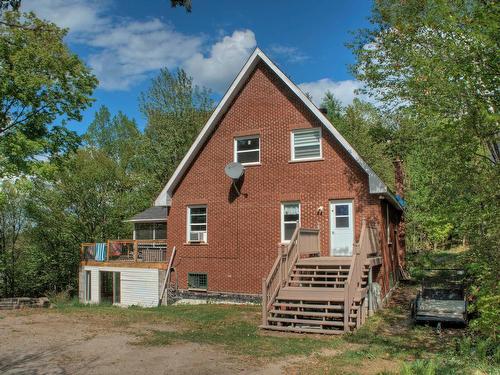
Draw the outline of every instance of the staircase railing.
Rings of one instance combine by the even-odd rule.
[[[314,229],[300,228],[298,224],[288,244],[279,246],[278,255],[267,278],[264,278],[262,282],[262,324],[267,326],[267,313],[274,301],[279,291],[285,284],[289,278],[294,266],[301,255],[320,255],[320,250],[319,229]]]
[[[363,270],[369,254],[374,254],[378,252],[380,247],[378,232],[378,227],[374,224],[368,224],[363,219],[359,242],[354,244],[353,255],[349,272],[345,287],[344,314],[344,330],[349,331],[350,312],[362,281]],[[361,311],[361,305],[358,309],[358,318]]]

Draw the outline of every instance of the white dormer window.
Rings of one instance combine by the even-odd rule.
[[[292,161],[314,160],[322,158],[321,133],[321,128],[315,128],[313,129],[306,129],[296,130],[292,131],[291,137],[292,153]]]
[[[240,163],[244,165],[255,165],[260,163],[260,138],[257,134],[252,136],[238,137],[234,139],[234,161]]]
[[[207,206],[203,205],[198,205],[196,206],[189,206],[187,209],[187,243],[207,243]]]

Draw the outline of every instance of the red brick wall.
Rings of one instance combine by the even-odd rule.
[[[301,226],[306,227],[319,227],[321,231],[321,246],[323,255],[329,255],[329,201],[333,199],[353,199],[353,208],[355,220],[355,238],[358,240],[362,217],[382,221],[379,197],[368,194],[368,177],[325,128],[322,132],[323,161],[291,163],[290,133],[293,129],[319,127],[320,123],[281,81],[264,64],[260,63],[245,85],[200,152],[174,193],[168,219],[168,247],[176,246],[178,251],[177,268],[181,288],[187,288],[187,272],[208,272],[208,291],[244,293],[260,293],[262,278],[267,275],[276,257],[280,238],[280,203],[284,201],[301,201]],[[231,181],[224,173],[224,166],[233,160],[233,140],[235,136],[259,134],[261,143],[261,166],[247,166],[241,190],[242,195],[233,200],[231,194]],[[186,207],[192,204],[207,204],[208,226],[208,245],[186,245]],[[321,205],[324,209],[322,216],[316,212]]]

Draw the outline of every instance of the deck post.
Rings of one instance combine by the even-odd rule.
[[[133,242],[133,258],[134,262],[137,262],[138,258],[138,242],[139,241],[135,240]],[[143,255],[144,257],[144,254]]]
[[[267,286],[266,278],[263,278],[262,281],[262,324],[263,326],[267,326]]]
[[[349,289],[347,281],[346,283],[344,301],[344,332],[348,332],[349,330],[349,319],[350,307],[348,302],[349,300]]]
[[[107,240],[106,251],[106,260],[109,262],[110,245],[110,240]]]

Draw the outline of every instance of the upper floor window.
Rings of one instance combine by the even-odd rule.
[[[234,161],[245,165],[258,164],[260,163],[260,138],[257,134],[252,136],[248,136],[235,138],[234,143]]]
[[[203,205],[198,205],[196,206],[189,206],[187,209],[187,242],[207,243],[207,206]]]
[[[304,160],[319,159],[322,157],[321,136],[321,128],[316,128],[312,129],[298,130],[292,131],[292,160]]]

